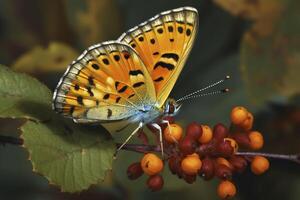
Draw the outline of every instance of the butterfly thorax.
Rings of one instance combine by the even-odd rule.
[[[135,111],[135,115],[131,118],[131,121],[135,122],[139,122],[141,121],[146,124],[152,122],[160,116],[162,115],[162,110],[160,108],[153,104],[154,105],[142,105],[138,107],[137,111]]]
[[[164,104],[162,108],[162,114],[165,116],[175,116],[178,112],[181,106],[182,105],[178,103],[172,98],[168,98]]]
[[[156,119],[160,118],[164,116],[173,116],[177,114],[181,106],[181,104],[178,104],[174,99],[170,98],[168,98],[162,107],[158,107],[158,106],[154,104],[152,105],[143,105],[139,106],[138,111],[132,119],[132,121],[139,122],[137,121],[142,121],[142,122],[147,124],[148,123],[156,121]]]

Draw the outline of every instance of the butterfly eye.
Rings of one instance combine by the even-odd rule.
[[[173,114],[175,110],[175,106],[171,103],[169,103],[169,112],[167,113],[172,114]]]

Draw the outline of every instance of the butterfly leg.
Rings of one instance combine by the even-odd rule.
[[[162,120],[161,123],[163,124],[167,124],[170,134],[171,133],[171,129],[172,131],[170,124],[168,120]],[[178,141],[174,138],[172,134],[170,135],[173,140],[177,145],[178,143]]]
[[[159,131],[159,137],[161,150],[162,158],[164,155],[163,140],[162,137],[162,130],[160,126],[158,125],[160,124],[154,123],[152,124],[151,125]]]
[[[138,126],[127,138],[121,145],[117,150],[114,156],[116,157],[117,153],[122,149],[124,145],[128,143],[128,142],[132,137],[133,136],[143,127],[143,122],[140,122]]]

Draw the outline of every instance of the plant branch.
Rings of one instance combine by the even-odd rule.
[[[300,164],[300,154],[276,154],[260,152],[237,152],[236,155],[245,156],[253,157],[254,156],[263,156],[269,158],[285,160],[292,161],[297,163]]]
[[[260,152],[237,152],[236,155],[251,157],[256,156],[263,156],[269,158],[285,160],[292,161],[297,163],[300,164],[300,154],[276,154]],[[131,151],[140,153],[155,152],[161,152],[160,147],[160,146],[155,145],[135,144],[127,144],[121,149],[124,150]],[[23,139],[10,136],[8,136],[0,135],[0,144],[6,145],[5,144],[19,145],[23,145]],[[122,144],[118,143],[116,144],[117,148]]]
[[[160,146],[153,145],[135,144],[125,144],[122,149],[122,150],[126,150],[140,153],[155,152],[161,152],[160,147]],[[119,143],[116,144],[117,148],[122,145]]]

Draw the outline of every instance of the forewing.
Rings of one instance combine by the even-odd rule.
[[[127,44],[128,44],[137,51],[145,64],[155,85],[156,94],[159,105],[162,106],[169,95],[185,63],[194,42],[198,26],[198,14],[196,9],[189,7],[184,7],[182,8],[176,9],[160,13],[156,16],[123,34],[118,40]]]
[[[155,89],[151,78],[143,62],[134,50],[127,45],[116,41],[112,41],[96,45],[91,47],[86,51],[75,61],[71,64],[60,81],[54,93],[53,106],[56,111],[79,122],[90,122],[123,120],[133,116],[136,112],[138,106],[151,103],[156,101]]]

